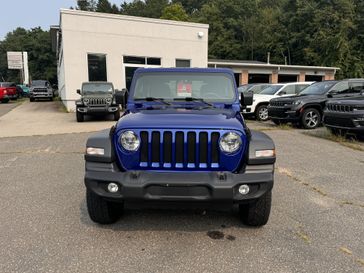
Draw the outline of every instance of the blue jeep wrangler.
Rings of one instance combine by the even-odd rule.
[[[85,179],[87,207],[90,218],[99,224],[109,224],[117,221],[122,212],[124,203],[131,202],[156,203],[168,206],[175,203],[203,205],[239,205],[240,218],[245,225],[260,226],[267,224],[270,212],[274,176],[275,148],[271,139],[265,133],[250,131],[247,127],[241,114],[241,109],[252,103],[252,94],[244,93],[239,97],[233,73],[230,69],[174,68],[152,69],[139,69],[135,72],[130,91],[124,90],[116,94],[116,102],[122,105],[125,112],[114,127],[100,132],[88,138],[85,157],[86,163]]]

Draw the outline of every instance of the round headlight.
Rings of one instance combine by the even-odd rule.
[[[238,134],[233,132],[231,132],[224,134],[221,138],[219,144],[221,150],[226,153],[233,153],[237,151],[241,147],[242,143],[241,138]]]
[[[89,100],[90,99],[87,98],[83,99],[83,102],[86,104],[90,103],[89,102]]]
[[[112,99],[111,98],[107,98],[106,101],[107,103],[111,103],[112,101]]]
[[[120,143],[123,148],[128,151],[137,151],[140,145],[140,141],[137,135],[132,131],[126,131],[122,133],[120,137]]]

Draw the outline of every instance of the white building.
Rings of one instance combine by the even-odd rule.
[[[60,25],[51,27],[52,41],[58,57],[58,82],[59,94],[67,109],[71,111],[75,109],[75,101],[80,97],[75,91],[81,87],[82,82],[91,81],[108,81],[113,83],[116,89],[128,88],[134,71],[139,67],[207,67],[208,61],[208,25],[192,23],[109,14],[62,9],[60,13]]]

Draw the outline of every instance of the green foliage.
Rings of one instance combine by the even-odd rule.
[[[183,4],[177,3],[173,4],[172,4],[165,7],[162,13],[161,19],[165,19],[179,21],[188,21],[189,17],[182,5]]]
[[[121,13],[127,15],[146,17],[153,18],[160,18],[165,7],[169,6],[169,0],[147,0],[143,1],[139,0],[134,0],[134,1],[130,3],[124,2],[121,5]]]
[[[2,81],[1,76],[7,81],[20,82],[20,75],[18,70],[7,70],[7,57],[6,55],[7,51],[28,51],[28,56],[29,72],[32,79],[46,79],[53,83],[57,83],[57,77],[56,54],[52,52],[50,34],[48,31],[44,31],[40,28],[35,28],[28,31],[22,28],[18,28],[12,32],[8,33],[3,41],[0,41],[0,78]]]

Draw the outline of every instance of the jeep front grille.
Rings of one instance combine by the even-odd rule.
[[[34,88],[33,91],[35,93],[47,93],[48,90],[45,88]]]
[[[107,105],[107,101],[106,98],[89,98],[89,100],[87,104],[90,106],[103,106]]]
[[[206,132],[202,131],[198,132],[192,131],[154,131],[150,132],[142,131],[140,133],[141,144],[140,151],[140,167],[165,168],[169,169],[172,168],[189,168],[194,169],[219,168],[219,162],[220,158],[219,153],[218,143],[220,136],[220,132]]]
[[[329,111],[340,112],[353,112],[353,106],[337,104],[328,104],[327,107]]]

